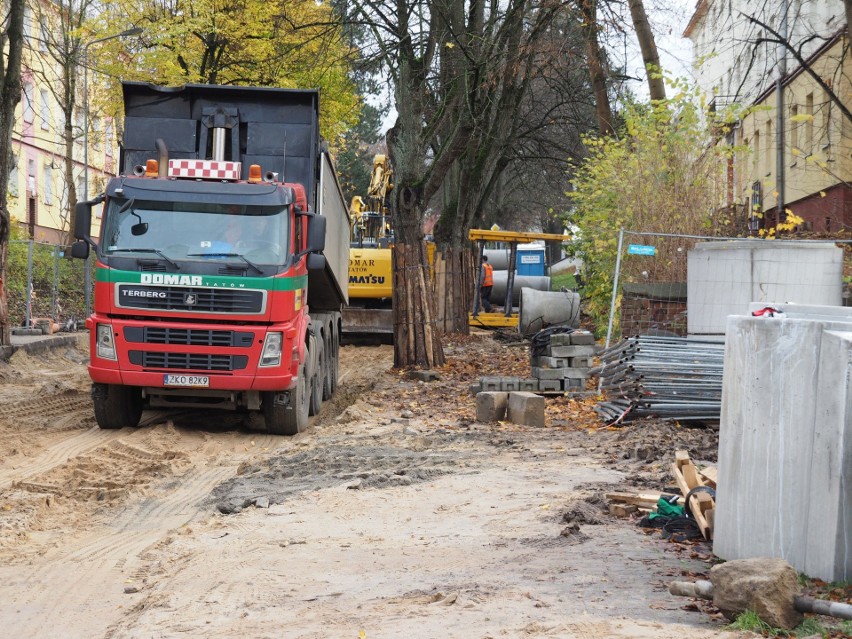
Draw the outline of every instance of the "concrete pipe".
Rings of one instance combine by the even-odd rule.
[[[570,291],[541,291],[526,287],[521,289],[519,316],[519,332],[525,336],[530,336],[545,328],[552,326],[562,326],[575,327],[579,326],[580,298],[578,293]]]
[[[509,249],[485,249],[484,253],[488,258],[489,263],[495,271],[504,271],[508,270],[509,258],[510,253]]]
[[[515,274],[513,286],[512,305],[515,306],[520,302],[520,292],[522,287],[526,287],[542,291],[549,291],[551,287],[551,278],[547,276],[535,276],[519,275]],[[508,271],[497,271],[496,268],[493,274],[494,278],[494,284],[491,297],[491,303],[500,306],[505,305],[507,287]]]

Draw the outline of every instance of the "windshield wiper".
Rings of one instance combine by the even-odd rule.
[[[229,253],[212,252],[208,253],[202,253],[188,254],[187,257],[236,257],[241,259],[258,273],[262,275],[264,271],[243,255],[238,253]]]
[[[180,270],[180,266],[174,261],[162,252],[161,250],[153,248],[118,248],[113,250],[113,252],[130,252],[134,253],[139,252],[155,253],[161,257],[177,270]]]

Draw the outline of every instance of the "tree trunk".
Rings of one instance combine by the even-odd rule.
[[[24,0],[11,0],[9,10],[8,26],[5,35],[0,37],[0,55],[5,51],[4,63],[0,68],[0,147],[0,345],[8,345],[11,341],[11,327],[9,321],[7,297],[4,281],[6,277],[6,267],[11,218],[8,208],[8,180],[11,157],[11,147],[16,105],[21,101],[21,64],[23,44],[23,28]]]
[[[393,252],[393,276],[394,280],[393,295],[394,337],[395,342],[394,359],[394,367],[415,367],[430,368],[443,365],[444,356],[434,313],[435,304],[429,274],[427,250],[423,241],[413,244],[395,244]]]
[[[658,53],[653,33],[644,8],[643,0],[629,0],[630,11],[634,27],[640,47],[647,76],[650,96],[651,101],[666,100],[665,84],[662,75]]]
[[[442,253],[436,255],[434,281],[438,326],[444,333],[469,334],[468,315],[472,308],[474,289],[476,283],[473,252],[463,248],[449,247]]]
[[[586,44],[587,62],[592,86],[595,97],[595,103],[596,116],[601,134],[609,136],[614,134],[614,121],[607,89],[603,56],[597,36],[598,28],[596,14],[596,0],[578,0],[583,20],[582,30]]]

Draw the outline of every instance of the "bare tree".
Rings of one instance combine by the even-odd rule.
[[[9,171],[12,160],[11,145],[11,137],[14,124],[15,110],[21,98],[21,68],[23,41],[24,0],[10,0],[9,12],[5,19],[5,28],[0,35],[0,102],[0,344],[5,345],[10,343],[11,337],[6,290],[2,283],[5,281],[11,218],[8,206],[8,183]]]
[[[648,82],[650,97],[651,101],[666,100],[665,84],[662,76],[659,57],[653,33],[645,11],[643,0],[629,0],[629,7],[634,28],[642,54]]]
[[[30,72],[41,80],[39,85],[49,91],[61,111],[60,136],[62,141],[64,166],[62,175],[67,194],[66,207],[67,228],[60,229],[69,234],[74,224],[74,209],[78,196],[76,188],[75,171],[74,142],[84,136],[80,124],[74,125],[83,100],[88,100],[89,96],[78,96],[78,75],[81,68],[85,44],[81,35],[89,15],[96,6],[95,0],[68,0],[60,6],[38,2],[32,3],[37,24],[42,25],[38,36],[30,39],[26,44],[32,48]]]
[[[598,37],[597,0],[576,0],[580,12],[582,28],[586,43],[588,69],[595,97],[596,114],[599,130],[602,135],[611,135],[615,133],[614,118],[609,98],[605,58]]]

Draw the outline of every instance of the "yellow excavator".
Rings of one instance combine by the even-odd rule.
[[[393,188],[392,179],[393,173],[386,155],[378,153],[374,158],[370,184],[366,198],[353,196],[350,207],[351,230],[350,239],[349,287],[349,304],[343,311],[343,332],[345,338],[366,337],[392,339],[393,329],[392,304],[392,265],[393,227],[387,204],[388,195]]]

